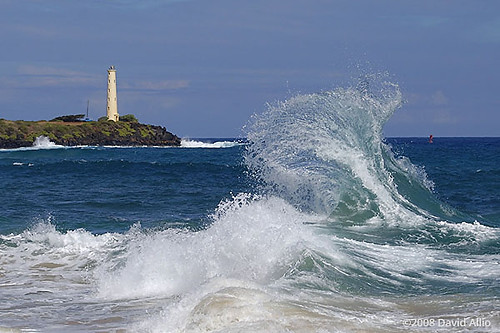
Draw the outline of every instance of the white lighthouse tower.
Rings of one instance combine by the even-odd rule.
[[[119,120],[119,116],[117,106],[117,100],[116,77],[116,70],[114,66],[110,66],[108,70],[107,98],[107,116],[108,120],[117,121]]]

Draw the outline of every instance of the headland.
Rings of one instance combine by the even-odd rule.
[[[132,115],[127,115],[120,121],[109,121],[104,117],[96,121],[71,121],[71,118],[58,117],[50,121],[29,121],[19,120],[15,121],[0,119],[0,149],[11,149],[32,146],[36,138],[40,136],[46,136],[55,144],[67,146],[103,146],[107,145],[116,146],[180,146],[181,139],[167,130],[163,127],[139,123]]]

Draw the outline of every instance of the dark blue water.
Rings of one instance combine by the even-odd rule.
[[[61,230],[83,228],[94,233],[123,232],[139,221],[144,227],[151,228],[178,224],[200,226],[221,200],[230,196],[231,192],[236,193],[246,190],[247,186],[241,154],[242,146],[236,146],[232,148],[220,149],[201,148],[195,149],[179,148],[69,148],[42,150],[0,152],[0,195],[2,201],[0,233],[20,232],[32,224],[48,218]]]
[[[396,153],[410,158],[413,163],[424,168],[428,178],[435,184],[433,191],[440,200],[447,203],[461,211],[477,218],[477,220],[488,225],[500,227],[500,138],[434,138],[433,143],[429,145],[428,138],[390,138],[386,140],[391,145]]]
[[[250,191],[254,186],[246,171],[242,158],[243,145],[220,149],[202,148],[100,148],[94,147],[6,151],[0,152],[0,195],[2,202],[0,233],[20,232],[32,224],[48,218],[61,230],[84,228],[94,233],[123,232],[137,222],[148,228],[187,224],[196,227],[204,224],[219,202],[235,193]],[[416,165],[422,167],[435,185],[433,191],[440,200],[488,225],[500,226],[500,138],[435,138],[433,143],[429,144],[427,138],[388,138],[387,140],[396,154],[406,156]]]

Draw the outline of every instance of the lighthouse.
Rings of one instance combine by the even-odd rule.
[[[115,122],[119,120],[119,116],[117,106],[117,100],[116,77],[116,70],[114,66],[110,66],[108,70],[107,98],[107,119]]]

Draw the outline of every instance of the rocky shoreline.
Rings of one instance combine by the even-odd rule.
[[[0,149],[11,149],[32,146],[36,138],[40,136],[46,136],[53,142],[58,145],[71,146],[87,145],[92,146],[180,146],[181,139],[164,128],[160,126],[142,124],[138,122],[129,122],[121,121],[117,122],[109,121],[71,122],[39,121],[13,121],[0,119]]]

